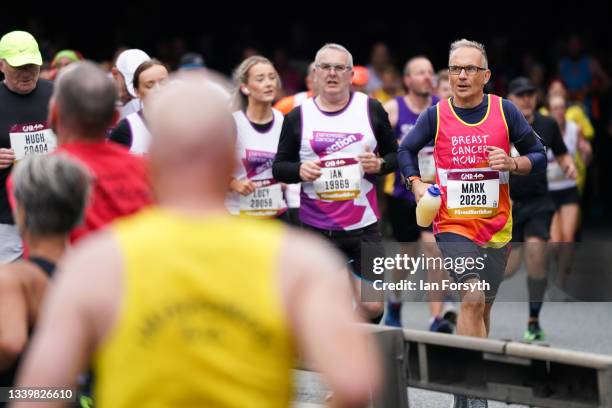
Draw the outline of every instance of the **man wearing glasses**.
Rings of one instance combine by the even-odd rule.
[[[418,202],[431,184],[421,181],[417,153],[433,139],[436,173],[436,183],[440,186],[442,202],[434,222],[434,234],[444,258],[453,260],[452,265],[466,267],[450,269],[450,274],[460,285],[461,306],[457,327],[457,334],[478,337],[487,337],[490,327],[490,311],[499,286],[503,279],[512,232],[512,217],[508,183],[510,174],[525,174],[541,172],[546,168],[546,157],[543,145],[522,114],[512,103],[497,96],[484,93],[484,87],[491,77],[484,45],[463,39],[451,44],[449,55],[449,72],[453,97],[427,109],[419,118],[414,128],[400,145],[398,157],[403,176]],[[487,407],[486,400],[455,396],[454,407]],[[521,155],[517,157],[510,157],[511,142]]]
[[[352,280],[356,299],[361,302],[360,310],[365,318],[375,323],[379,322],[383,312],[383,302],[365,302],[361,300],[373,300],[373,295],[368,295],[373,289],[367,284],[361,285],[372,278],[361,275],[361,244],[365,242],[374,244],[382,252],[380,232],[378,226],[379,215],[376,191],[376,175],[387,174],[397,168],[397,147],[387,114],[379,102],[360,92],[351,93],[350,88],[353,75],[353,60],[349,51],[339,44],[326,44],[315,54],[314,81],[319,93],[315,98],[310,98],[287,115],[283,124],[276,158],[273,167],[273,174],[277,180],[287,183],[301,183],[301,196],[300,219],[304,227],[324,235],[346,255],[354,276]]]

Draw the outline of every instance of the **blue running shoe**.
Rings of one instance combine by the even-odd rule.
[[[432,322],[430,326],[429,331],[434,332],[445,333],[452,334],[454,330],[454,325],[450,322],[444,318],[436,317]]]
[[[401,320],[401,313],[402,303],[387,302],[386,312],[384,321],[384,325],[388,326],[397,327],[402,327]]]

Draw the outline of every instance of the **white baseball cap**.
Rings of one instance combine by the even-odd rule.
[[[116,67],[123,77],[128,91],[133,97],[137,97],[133,85],[133,75],[139,65],[148,60],[151,59],[147,53],[139,49],[129,49],[122,52],[118,57],[116,61]]]

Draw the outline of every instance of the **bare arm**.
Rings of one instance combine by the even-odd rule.
[[[383,104],[383,108],[387,111],[389,119],[391,125],[393,129],[397,126],[398,118],[398,105],[396,100],[395,99],[391,99]]]
[[[525,156],[512,157],[506,156],[512,161],[514,161],[514,165],[509,166],[508,168],[504,168],[504,170],[511,171],[513,174],[524,175],[531,173],[532,167],[532,162],[529,158]]]
[[[7,265],[0,273],[0,373],[13,365],[26,346],[28,338],[28,323],[27,302],[19,280],[14,274],[17,270],[13,269],[11,265]]]
[[[565,153],[565,154],[555,157],[559,165],[564,172],[566,177],[570,179],[576,179],[576,169],[573,157],[569,153]]]
[[[18,386],[37,386],[73,388],[78,374],[86,369],[91,355],[114,320],[117,311],[108,304],[119,300],[116,284],[119,273],[120,257],[114,242],[106,232],[95,236],[79,246],[60,266],[54,286],[51,290],[43,306],[43,310],[37,331],[18,377]],[[62,406],[57,403],[42,404],[36,403],[33,408]],[[25,407],[31,405],[15,403],[14,407]]]
[[[583,132],[579,129],[578,145],[577,148],[580,155],[585,165],[587,165],[590,163],[592,156],[592,147],[590,142],[583,136]]]
[[[560,132],[554,137],[553,143],[551,147],[554,154],[556,160],[568,179],[576,179],[576,168],[573,156],[569,154],[567,147],[564,142]],[[581,137],[581,133],[578,128],[578,137],[576,141],[576,146],[574,146],[577,150]],[[558,146],[554,145],[558,144]]]
[[[375,392],[381,380],[381,375],[378,355],[368,344],[368,335],[357,327],[358,319],[352,308],[350,281],[344,265],[337,253],[320,241],[301,233],[291,232],[291,236],[286,239],[280,264],[283,296],[288,312],[288,318],[299,347],[306,360],[311,363],[317,371],[321,372],[333,393],[336,406],[359,406],[367,404],[371,392]]]

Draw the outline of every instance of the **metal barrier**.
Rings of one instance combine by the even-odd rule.
[[[591,407],[612,408],[612,356],[601,355],[513,342],[410,330],[402,330],[406,349],[407,386],[443,392],[467,395],[505,402],[552,408],[582,408]]]
[[[581,352],[515,342],[462,336],[363,324],[364,329],[371,333],[383,359],[385,378],[383,388],[371,405],[374,408],[409,408],[407,387],[411,387],[453,394],[467,395],[510,403],[515,403],[546,408],[612,408],[612,356]]]

